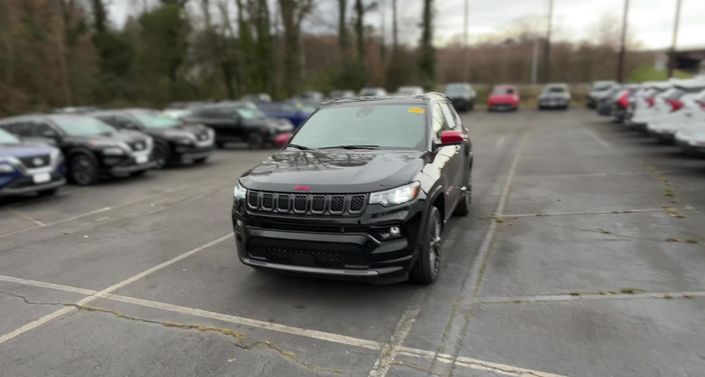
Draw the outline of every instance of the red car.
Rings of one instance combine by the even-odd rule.
[[[509,85],[496,85],[493,89],[488,99],[487,105],[488,111],[501,110],[509,110],[513,111],[518,110],[520,98],[519,93],[516,87]]]

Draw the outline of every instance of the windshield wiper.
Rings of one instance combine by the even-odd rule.
[[[287,144],[286,147],[297,148],[295,149],[304,150],[309,150],[313,149],[309,147],[296,144]]]
[[[330,146],[319,148],[320,149],[346,149],[350,150],[357,149],[378,149],[381,147],[378,145],[340,145],[336,146]]]

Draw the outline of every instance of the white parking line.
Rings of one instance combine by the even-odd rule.
[[[382,348],[378,357],[369,373],[368,377],[384,377],[388,372],[398,353],[399,349],[408,335],[420,311],[420,307],[413,307],[406,310],[398,322],[390,339]]]
[[[13,214],[23,219],[31,222],[38,226],[42,226],[46,224],[29,216],[20,211],[16,210],[17,209],[8,208],[8,211]]]
[[[186,315],[199,318],[207,319],[298,336],[359,348],[377,351],[383,350],[386,345],[375,341],[338,334],[290,326],[232,315],[137,298],[109,293],[102,295],[102,299],[119,302]],[[437,354],[436,352],[397,345],[393,349],[397,355],[429,359],[437,358],[437,360],[446,364],[454,363],[458,366],[476,370],[487,371],[505,375],[514,376],[563,377],[558,375],[536,370],[521,368],[511,365],[485,361],[468,357],[458,357],[455,361],[452,355],[443,353]],[[0,281],[88,295],[88,298],[97,296],[100,292],[92,290],[69,286],[7,276],[0,275]],[[416,317],[415,313],[410,313],[398,326],[400,333],[408,332],[411,326],[410,319]],[[60,316],[55,314],[53,318]],[[390,346],[389,351],[393,351]]]
[[[0,239],[4,238],[29,231],[43,228],[55,225],[72,221],[85,217],[108,211],[114,208],[112,207],[104,207],[99,209],[87,212],[55,221],[47,223],[43,223],[39,225],[33,227],[25,228],[1,234],[0,235]]]
[[[94,293],[74,303],[77,306],[82,306],[104,297],[109,294],[169,266],[198,252],[212,246],[231,238],[233,233],[229,233],[225,235],[186,252],[124,280],[100,291]],[[43,325],[70,312],[77,310],[76,306],[67,306],[54,312],[44,316],[0,337],[0,344],[13,339],[25,333]]]
[[[532,303],[557,302],[574,301],[601,300],[620,300],[643,299],[672,299],[681,298],[685,299],[698,298],[705,298],[705,291],[687,291],[665,292],[636,292],[632,290],[625,291],[610,291],[585,293],[577,292],[570,294],[540,295],[500,297],[484,297],[479,301],[484,304],[499,304]]]
[[[648,208],[644,209],[634,209],[612,210],[583,211],[561,212],[530,213],[506,214],[495,214],[495,217],[510,218],[535,217],[562,216],[596,215],[611,214],[618,214],[641,213],[663,212],[665,208]]]
[[[583,127],[583,131],[587,134],[600,145],[606,148],[611,148],[610,144],[599,136],[593,131],[589,129]]]

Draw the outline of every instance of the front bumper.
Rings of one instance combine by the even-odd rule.
[[[675,135],[674,131],[670,130],[663,129],[657,128],[648,128],[649,135],[655,138],[659,141],[663,143],[673,143],[674,141]]]
[[[370,215],[350,218],[317,216],[263,215],[233,211],[233,223],[238,258],[243,263],[253,267],[293,274],[336,279],[387,283],[407,280],[409,271],[415,262],[417,238],[422,211],[412,205],[393,215],[377,217],[374,221]],[[402,233],[397,237],[384,237],[385,232],[392,226],[400,227]]]
[[[502,111],[507,110],[514,110],[518,109],[518,104],[512,103],[490,103],[492,104],[488,104],[488,110],[498,110]]]
[[[692,145],[686,141],[681,139],[676,138],[675,141],[676,146],[680,148],[685,154],[702,158],[705,157],[705,145],[700,146]]]
[[[542,99],[538,101],[538,104],[539,108],[565,108],[569,106],[569,101],[564,99]]]
[[[0,196],[9,196],[20,195],[54,189],[59,187],[65,185],[66,181],[63,175],[55,172],[51,174],[50,181],[36,185],[31,177],[26,176],[22,176],[13,180],[9,183],[0,188]]]
[[[173,150],[174,150],[174,154],[172,156],[173,159],[179,162],[184,163],[192,162],[194,160],[205,158],[209,157],[215,149],[214,143],[206,146],[199,146],[195,145],[189,146],[184,146],[176,145]]]

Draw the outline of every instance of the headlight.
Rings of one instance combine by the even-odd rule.
[[[189,145],[193,143],[193,140],[189,139],[191,138],[180,137],[175,139],[174,138],[174,143],[182,145]]]
[[[123,155],[127,152],[125,150],[119,147],[110,147],[102,149],[102,154],[108,156],[116,156]]]
[[[383,206],[397,205],[414,200],[418,195],[420,188],[420,182],[413,182],[413,183],[393,189],[385,191],[375,192],[370,195],[369,204],[379,204]]]
[[[0,163],[0,173],[11,173],[15,171],[15,168],[11,165],[9,163],[1,162]]]
[[[239,200],[245,200],[247,191],[247,189],[242,186],[239,181],[235,183],[233,194],[234,195],[234,199]]]

